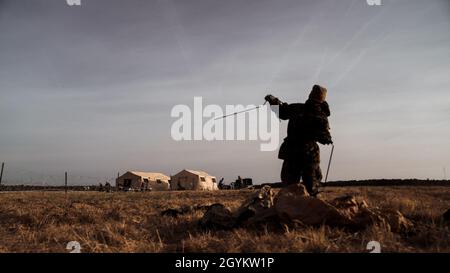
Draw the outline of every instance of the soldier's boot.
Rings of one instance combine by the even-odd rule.
[[[291,184],[295,184],[300,182],[301,172],[302,167],[301,166],[298,162],[296,162],[288,160],[284,160],[283,163],[281,173],[281,180],[283,184],[283,186],[286,186]]]
[[[322,172],[321,174],[320,164],[310,164],[304,168],[302,176],[303,183],[305,186],[308,192],[311,196],[316,197],[319,192],[318,190],[318,186],[322,178]]]

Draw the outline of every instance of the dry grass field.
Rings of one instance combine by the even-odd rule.
[[[65,247],[69,241],[78,241],[81,245],[81,252],[367,252],[366,246],[369,241],[375,240],[381,242],[382,252],[450,252],[450,239],[449,226],[443,222],[441,216],[450,206],[450,187],[403,187],[356,187],[326,188],[322,198],[329,199],[348,193],[353,194],[368,201],[369,205],[394,208],[399,210],[416,224],[414,230],[407,234],[397,234],[382,226],[372,226],[363,231],[353,233],[335,228],[321,227],[292,229],[285,226],[275,227],[264,226],[258,229],[236,229],[229,231],[202,230],[196,223],[204,213],[200,211],[175,217],[160,216],[161,210],[185,205],[208,204],[219,202],[233,209],[238,207],[243,200],[250,194],[251,190],[206,192],[154,192],[138,193],[70,192],[66,195],[62,192],[0,192],[0,252],[68,252]]]

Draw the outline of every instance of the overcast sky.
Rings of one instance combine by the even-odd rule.
[[[0,0],[0,161],[6,162],[4,178],[9,183],[62,183],[63,173],[67,170],[72,183],[95,184],[126,170],[159,171],[172,175],[184,168],[204,170],[228,182],[240,175],[254,178],[256,182],[278,182],[281,163],[276,152],[261,152],[258,141],[175,142],[169,134],[174,119],[169,115],[172,107],[178,104],[193,105],[193,96],[202,96],[204,104],[260,104],[269,92],[288,102],[304,102],[313,84],[318,83],[328,88],[328,100],[332,113],[330,121],[336,147],[329,180],[380,178],[443,178],[445,166],[450,178],[450,5],[448,0],[382,0],[382,6],[368,6],[365,0],[270,0],[159,0],[81,0],[81,6],[68,6],[64,0]],[[325,173],[330,147],[322,147],[322,167]],[[285,136],[286,123],[282,122],[281,139]]]

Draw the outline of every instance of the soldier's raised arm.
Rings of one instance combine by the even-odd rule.
[[[266,95],[265,100],[271,105],[277,105],[279,106],[279,110],[278,114],[279,118],[283,120],[287,120],[300,113],[303,109],[304,104],[302,103],[298,103],[290,104],[283,102],[279,99],[276,97],[272,95]]]

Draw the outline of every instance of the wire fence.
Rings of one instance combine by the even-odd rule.
[[[67,177],[68,185],[74,186],[95,185],[103,184],[107,182],[113,184],[117,177],[118,173],[111,175],[100,175],[96,176],[83,174],[78,172],[71,172],[70,169],[66,170],[62,170],[58,173],[54,172],[48,172],[19,168],[6,164],[5,163],[1,181],[1,185],[5,186],[18,185],[41,186],[65,186],[65,172],[67,172]]]

